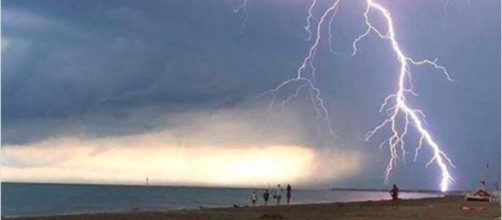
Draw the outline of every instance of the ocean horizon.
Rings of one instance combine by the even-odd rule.
[[[2,201],[1,208],[2,216],[36,216],[95,213],[108,213],[142,211],[167,211],[225,207],[239,206],[239,207],[252,205],[250,199],[252,192],[256,191],[258,198],[257,206],[264,205],[262,195],[264,188],[254,188],[186,186],[136,185],[88,184],[64,183],[24,183],[2,182]],[[346,202],[389,200],[390,198],[387,191],[371,189],[338,189],[293,189],[291,204]],[[417,192],[403,191],[399,196],[404,199],[426,198],[443,196],[438,192]],[[286,204],[285,190],[280,204]],[[275,200],[269,199],[268,205],[275,205]],[[270,187],[270,193],[274,194],[275,188]]]

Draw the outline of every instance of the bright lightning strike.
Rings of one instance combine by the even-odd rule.
[[[316,19],[315,18],[313,12],[314,8],[317,4],[317,0],[313,0],[308,10],[308,14],[305,20],[306,20],[306,25],[304,28],[307,34],[307,36],[306,40],[309,41],[312,39],[312,34],[311,25],[312,27],[311,21]],[[332,41],[333,37],[333,33],[332,29],[333,23],[338,7],[337,8],[336,6],[335,11],[332,12],[330,17],[331,17],[328,24],[328,28],[329,38],[328,37],[329,44],[329,48],[330,52],[336,55],[338,55],[338,54],[333,48],[333,43]]]
[[[414,162],[416,159],[419,151],[425,144],[431,148],[433,155],[427,166],[434,163],[439,167],[441,174],[440,188],[443,192],[448,190],[449,185],[453,179],[449,171],[448,166],[454,167],[451,161],[435,141],[429,131],[424,127],[425,119],[425,114],[420,110],[410,107],[406,100],[407,96],[416,94],[412,88],[410,66],[429,65],[440,71],[451,81],[448,71],[435,60],[416,60],[404,54],[399,45],[395,35],[395,29],[390,12],[383,6],[371,0],[365,0],[367,5],[364,14],[366,31],[357,37],[352,43],[353,50],[352,56],[356,55],[358,42],[370,34],[375,33],[381,38],[388,41],[391,45],[400,66],[398,74],[397,91],[385,98],[379,112],[385,111],[389,117],[364,136],[366,142],[383,128],[389,125],[392,132],[390,137],[380,144],[380,149],[388,143],[391,157],[385,171],[385,181],[388,182],[390,174],[401,155],[404,162],[406,156],[405,143],[405,138],[411,126],[415,127],[420,135],[418,146],[415,150]],[[272,105],[274,103],[279,91],[288,86],[296,86],[295,92],[283,100],[280,105],[284,108],[288,102],[299,96],[302,90],[307,90],[314,108],[317,114],[317,120],[323,119],[326,123],[330,134],[335,135],[332,126],[327,109],[321,96],[321,91],[316,85],[316,70],[314,62],[322,38],[323,28],[328,27],[328,35],[329,48],[332,53],[337,54],[334,50],[332,44],[333,33],[332,24],[338,9],[340,0],[336,0],[324,12],[318,21],[315,36],[312,30],[312,22],[317,21],[313,13],[317,0],[312,0],[308,12],[305,29],[308,41],[315,38],[303,61],[297,70],[296,77],[284,81],[271,90],[263,94],[271,94],[273,98]],[[388,29],[386,33],[380,30],[372,24],[368,14],[373,11],[384,17]],[[247,0],[242,5],[235,9],[235,13],[246,7]],[[398,122],[401,117],[404,121],[404,125],[400,127]],[[321,124],[319,124],[319,133]]]
[[[366,142],[377,132],[389,124],[392,131],[392,135],[386,142],[390,147],[391,158],[387,166],[385,173],[385,180],[388,181],[390,173],[393,169],[396,162],[399,158],[399,152],[400,150],[404,161],[405,156],[404,139],[411,124],[416,128],[420,135],[419,144],[415,151],[415,161],[416,155],[424,142],[433,150],[433,156],[427,165],[434,162],[439,168],[441,172],[441,176],[440,187],[443,192],[447,191],[449,184],[453,179],[448,169],[448,165],[453,166],[451,161],[435,141],[430,133],[423,125],[423,120],[424,116],[422,111],[411,108],[406,101],[407,95],[414,94],[410,84],[411,80],[410,65],[430,65],[444,73],[448,80],[451,80],[447,71],[444,67],[437,64],[435,60],[415,60],[405,55],[399,46],[398,42],[395,35],[395,30],[392,17],[389,11],[383,6],[371,0],[367,0],[367,6],[364,14],[367,30],[353,41],[353,55],[357,54],[357,43],[372,32],[376,33],[381,38],[389,41],[400,65],[398,87],[396,93],[389,95],[384,101],[380,110],[381,112],[385,107],[390,106],[386,111],[391,113],[388,118],[375,128],[365,135]],[[383,16],[387,24],[388,31],[384,34],[379,29],[372,25],[369,15],[370,11],[374,11]],[[397,122],[400,115],[404,118],[404,127],[399,130]]]
[[[322,35],[322,29],[328,21],[330,24],[331,18],[336,14],[340,0],[336,0],[321,16],[317,25],[317,30],[315,34],[315,39],[306,56],[297,70],[297,77],[289,79],[281,83],[273,89],[263,94],[272,94],[274,100],[275,100],[278,92],[285,87],[292,84],[299,84],[294,93],[282,101],[281,104],[283,107],[290,101],[298,96],[302,89],[307,89],[309,93],[312,104],[317,114],[316,118],[317,120],[322,119],[327,125],[328,130],[331,135],[336,136],[332,126],[328,111],[321,96],[321,90],[315,85],[316,77],[316,69],[314,63],[314,59],[318,50]],[[310,19],[313,17],[312,10],[315,5],[316,1],[314,0],[309,9],[307,20],[308,24],[305,28],[310,34]],[[318,133],[320,136],[320,128],[321,124],[319,124]]]

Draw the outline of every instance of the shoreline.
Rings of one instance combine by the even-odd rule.
[[[161,186],[137,186],[84,184],[32,183],[2,183],[5,195],[13,197],[18,196],[25,190],[32,189],[36,191],[44,191],[45,197],[32,199],[28,196],[23,196],[23,200],[10,201],[6,200],[2,209],[4,217],[29,217],[92,214],[108,214],[138,212],[153,212],[158,211],[169,212],[183,210],[195,210],[213,208],[232,208],[234,204],[242,207],[250,204],[250,193],[254,190],[259,191],[259,189],[247,188],[213,187],[191,187]],[[360,191],[353,189],[348,190],[324,189],[295,189],[292,204],[328,203],[374,201],[389,199],[388,190],[384,191],[366,190]],[[439,197],[444,195],[435,193],[416,193],[402,192],[401,197],[405,199],[426,198]],[[262,205],[263,200],[261,200],[257,205]],[[198,193],[202,193],[200,198]]]
[[[231,219],[331,219],[440,219],[495,219],[500,217],[500,203],[474,202],[465,202],[462,196],[446,196],[442,197],[400,200],[395,202],[389,200],[354,202],[318,203],[283,205],[277,206],[273,205],[252,207],[247,206],[243,207],[225,207],[173,210],[157,211],[148,211],[134,210],[123,212],[97,213],[67,214],[42,216],[44,215],[32,216],[2,216],[2,219],[29,220],[39,219],[52,220],[73,220],[86,219],[90,220],[113,219],[135,220],[140,219],[220,219],[224,220]],[[463,210],[465,206],[470,210]]]
[[[247,186],[227,186],[225,187],[216,185],[212,186],[202,185],[175,185],[151,184],[151,185],[126,183],[122,184],[102,183],[76,183],[54,182],[28,182],[8,181],[4,181],[0,184],[9,184],[44,185],[54,185],[77,186],[91,186],[114,187],[141,187],[164,188],[189,188],[212,189],[261,189],[259,190],[271,189],[264,186],[253,187]],[[334,191],[351,191],[374,192],[387,192],[390,190],[387,188],[360,188],[338,187],[316,188],[305,188],[301,187],[299,188],[295,188],[295,190],[321,191],[325,190]],[[456,189],[443,192],[439,190],[429,189],[400,189],[400,192],[419,193],[431,193],[449,195],[457,195],[467,193],[471,191],[462,189]]]
[[[257,204],[256,207],[251,207],[251,204],[233,204],[217,205],[185,207],[181,207],[158,209],[140,208],[138,207],[125,209],[105,210],[73,212],[60,213],[22,214],[2,215],[1,218],[12,219],[37,218],[47,218],[65,216],[82,216],[105,215],[117,215],[133,213],[162,213],[185,212],[204,210],[234,209],[239,208],[249,208],[272,207],[277,207],[273,199],[266,206],[261,203]],[[390,201],[390,199],[360,199],[362,200],[350,201],[327,201],[305,202],[292,203],[290,206],[315,205],[338,204],[343,204],[367,202],[383,202]],[[430,192],[426,192],[422,194],[428,194],[431,196],[415,198],[402,198],[401,201],[439,198],[447,196],[461,196],[457,194],[453,194],[441,195]],[[362,192],[373,192],[377,190],[361,191],[352,190],[352,189],[350,190],[328,190],[331,191],[339,191]],[[280,206],[287,206],[284,200]],[[379,192],[388,192],[386,191],[376,191]],[[414,193],[412,192],[403,192],[406,193]]]

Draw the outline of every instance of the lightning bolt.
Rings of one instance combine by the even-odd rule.
[[[441,174],[440,189],[444,192],[448,190],[449,185],[453,179],[448,169],[448,165],[454,167],[451,161],[441,149],[430,133],[424,126],[424,115],[422,111],[410,107],[406,100],[407,96],[411,94],[415,94],[411,85],[411,80],[410,65],[429,65],[443,73],[447,79],[451,81],[449,74],[443,66],[437,64],[437,60],[416,60],[404,54],[399,45],[395,35],[395,29],[391,13],[383,6],[371,0],[366,0],[367,6],[364,15],[367,30],[352,42],[354,56],[357,52],[357,43],[371,33],[375,33],[382,39],[389,41],[395,54],[400,67],[398,74],[397,92],[386,97],[381,107],[380,111],[389,106],[386,110],[389,116],[387,119],[366,134],[364,138],[367,142],[376,133],[388,125],[390,126],[392,133],[391,137],[384,142],[389,145],[391,157],[385,171],[385,179],[388,183],[389,176],[399,158],[399,152],[400,150],[404,161],[406,152],[404,147],[405,143],[404,139],[408,132],[408,128],[413,125],[420,135],[419,144],[415,151],[415,160],[418,153],[424,143],[431,148],[433,155],[427,166],[434,163],[439,167]],[[385,19],[388,30],[385,34],[372,24],[368,14],[372,11],[378,12]],[[398,127],[398,116],[404,117],[404,125],[400,130]]]
[[[310,41],[312,37],[312,33],[311,26],[312,26],[311,21],[314,17],[313,12],[313,10],[317,2],[317,0],[313,0],[308,10],[308,16],[306,18],[306,26],[304,28],[307,34],[307,36],[306,40],[309,41]]]
[[[313,106],[316,112],[316,120],[322,119],[327,125],[328,132],[333,136],[336,136],[332,126],[332,123],[329,117],[329,113],[325,105],[325,102],[322,98],[320,89],[315,85],[316,77],[316,69],[314,63],[314,59],[319,48],[322,36],[323,27],[326,27],[326,24],[331,21],[332,17],[336,14],[340,0],[336,0],[321,16],[318,23],[315,35],[315,39],[299,67],[298,66],[296,77],[284,81],[272,89],[261,95],[272,94],[273,98],[272,105],[277,97],[277,93],[282,89],[287,86],[296,84],[297,86],[294,94],[289,96],[280,103],[283,107],[290,101],[299,96],[301,90],[306,89],[308,92]],[[307,19],[307,26],[305,26],[305,30],[310,34],[310,21],[313,17],[312,11],[316,3],[316,0],[314,0],[309,9]],[[318,128],[318,136],[320,133],[321,122]]]
[[[364,13],[364,20],[367,28],[365,32],[356,37],[352,43],[352,56],[356,55],[358,51],[357,43],[372,33],[389,42],[400,66],[398,74],[397,91],[385,98],[380,108],[380,112],[385,112],[388,116],[385,120],[364,136],[364,140],[368,141],[378,132],[386,127],[390,127],[391,136],[380,144],[380,148],[388,144],[390,151],[390,159],[384,172],[385,182],[388,183],[389,177],[400,156],[404,162],[406,157],[405,140],[410,128],[414,127],[420,136],[418,145],[415,149],[414,161],[416,161],[419,152],[425,144],[432,150],[433,155],[426,166],[435,163],[441,172],[440,189],[444,192],[448,190],[449,184],[454,180],[448,169],[455,166],[423,124],[426,124],[425,115],[421,110],[413,108],[408,104],[407,99],[409,95],[417,95],[413,90],[410,66],[419,66],[428,65],[443,73],[448,81],[452,81],[446,68],[438,64],[436,60],[423,59],[418,60],[408,56],[402,51],[396,38],[394,23],[390,12],[382,5],[372,0],[365,0],[366,6]],[[305,29],[308,41],[314,38],[312,45],[297,70],[296,76],[284,81],[261,95],[272,94],[271,107],[275,103],[279,92],[286,87],[294,86],[296,91],[281,101],[282,109],[289,102],[298,97],[303,90],[307,90],[317,115],[316,120],[324,120],[331,135],[336,136],[333,130],[328,111],[322,98],[320,89],[316,85],[316,70],[314,61],[322,38],[323,28],[328,27],[328,35],[329,49],[333,54],[337,54],[333,48],[332,38],[333,39],[332,24],[338,9],[340,0],[335,0],[324,12],[318,21],[315,36],[312,30],[312,21],[317,21],[313,12],[318,0],[312,0],[307,13]],[[382,31],[373,25],[369,16],[370,12],[375,12],[384,18],[387,26],[387,31]],[[317,130],[320,134],[321,122]],[[405,124],[400,125],[401,119]],[[247,4],[245,0],[243,7]]]
[[[317,2],[317,0],[313,0],[308,10],[308,14],[306,18],[306,25],[304,28],[307,34],[307,36],[306,40],[309,41],[312,39],[311,20],[315,20],[315,18],[313,14],[313,10]],[[333,33],[332,29],[333,23],[338,7],[336,7],[335,10],[330,17],[331,17],[328,24],[328,28],[329,38],[328,37],[329,48],[330,52],[336,55],[340,55],[334,50],[332,41],[333,37]]]
[[[243,19],[241,23],[241,29],[244,28],[245,25],[248,19],[248,13],[247,8],[248,0],[243,0],[237,7],[233,9],[233,12],[236,13],[242,12],[243,14]]]

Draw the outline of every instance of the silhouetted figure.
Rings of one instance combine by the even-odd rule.
[[[280,205],[281,197],[282,197],[282,193],[283,189],[279,183],[278,186],[275,192],[274,197],[276,199],[277,205]]]
[[[255,191],[253,191],[251,198],[252,203],[253,207],[255,207],[257,199],[257,196]]]
[[[291,197],[291,192],[292,188],[290,184],[288,184],[287,187],[287,203],[289,206]]]
[[[390,193],[391,196],[393,201],[397,201],[398,200],[399,192],[399,188],[395,185],[397,184],[393,184],[393,188],[391,189],[389,193]]]
[[[270,195],[270,194],[267,188],[263,194],[264,203],[266,206],[269,199]]]
[[[393,187],[389,192],[392,198],[392,206],[394,210],[398,210],[397,209],[396,203],[399,197],[399,188],[395,185],[397,184],[393,184]]]

